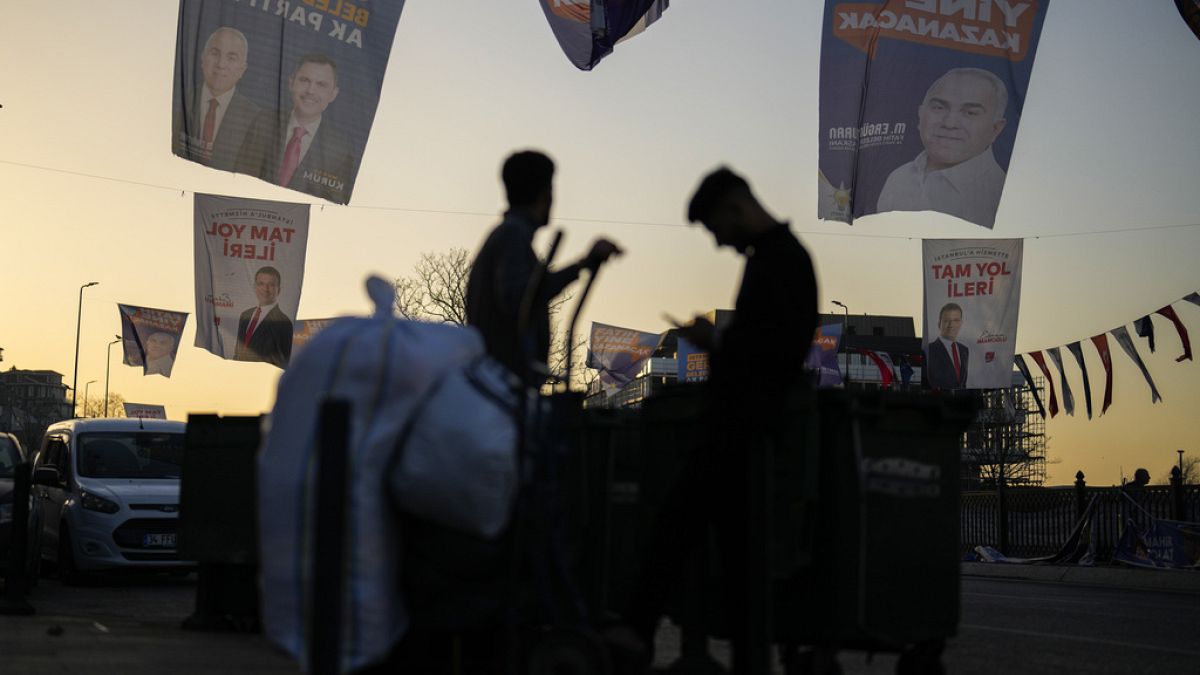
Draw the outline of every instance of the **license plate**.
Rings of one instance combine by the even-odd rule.
[[[172,533],[152,533],[150,534],[145,534],[143,538],[143,547],[174,548],[176,545],[176,534]]]

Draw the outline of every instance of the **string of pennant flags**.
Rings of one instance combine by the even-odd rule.
[[[1014,361],[1029,386],[1042,418],[1047,416],[1047,406],[1043,403],[1035,385],[1031,370],[1023,357],[1029,355],[1044,377],[1049,392],[1048,409],[1051,418],[1057,416],[1060,410],[1073,417],[1075,410],[1075,398],[1066,375],[1060,346],[1016,355]],[[1112,357],[1107,335],[1112,335],[1123,351],[1138,368],[1150,389],[1152,404],[1161,401],[1162,397],[1126,326],[1122,325],[1091,337],[1090,341],[1098,354],[1105,371],[1104,389],[1100,414],[1104,414],[1112,404],[1113,395]],[[1157,313],[1171,322],[1179,337],[1183,353],[1174,360],[1178,362],[1194,360],[1188,331],[1171,303],[1143,316],[1133,322],[1137,335],[1145,339],[1152,354],[1156,349],[1156,335],[1151,316]],[[1090,381],[1084,358],[1082,339],[1064,345],[1074,358],[1081,372],[1086,413],[1089,420],[1094,416]],[[1058,372],[1062,398],[1062,407],[1060,407],[1054,379],[1042,351],[1048,355]],[[1200,293],[1193,292],[1177,300],[1200,306]]]

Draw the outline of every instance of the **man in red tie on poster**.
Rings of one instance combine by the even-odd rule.
[[[969,350],[956,340],[962,324],[962,309],[957,303],[948,303],[940,309],[938,322],[939,336],[926,345],[925,379],[930,386],[937,389],[963,389],[966,385],[968,372]]]
[[[287,81],[293,108],[285,111],[264,111],[253,122],[238,156],[235,170],[240,173],[247,173],[279,185],[342,204],[347,203],[354,165],[354,159],[345,136],[337,130],[335,121],[323,114],[339,93],[336,63],[323,54],[310,54],[303,57]]]
[[[265,266],[257,271],[255,277],[255,292],[258,305],[241,313],[239,320],[234,360],[266,362],[285,369],[290,358],[293,333],[292,320],[278,307],[278,297],[281,286],[281,275],[275,267]]]
[[[174,154],[223,170],[234,170],[235,161],[245,139],[248,129],[260,111],[259,106],[237,90],[237,85],[247,70],[249,45],[245,35],[235,28],[224,26],[215,30],[208,38],[200,55],[200,60],[204,83],[189,102],[191,115],[176,114],[174,133]]]

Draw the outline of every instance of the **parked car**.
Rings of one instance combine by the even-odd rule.
[[[16,437],[8,433],[0,432],[0,576],[8,575],[10,549],[12,542],[12,537],[14,510],[14,484],[16,466],[26,461],[25,453]],[[38,559],[37,540],[39,529],[36,519],[37,514],[31,492],[29,515],[28,543],[26,568],[28,572],[27,579],[31,582],[36,579],[35,573]]]
[[[54,564],[63,583],[75,583],[87,572],[125,568],[186,568],[190,563],[180,560],[176,551],[180,479],[186,426],[183,422],[129,418],[75,419],[57,423],[48,428],[34,462],[33,481],[41,528],[40,559]]]

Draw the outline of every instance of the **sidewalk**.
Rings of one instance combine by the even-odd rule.
[[[1200,594],[1200,570],[1161,570],[1143,569],[1117,564],[1092,566],[965,562],[961,566],[962,576],[1017,579],[1099,586],[1137,590],[1192,593]]]

